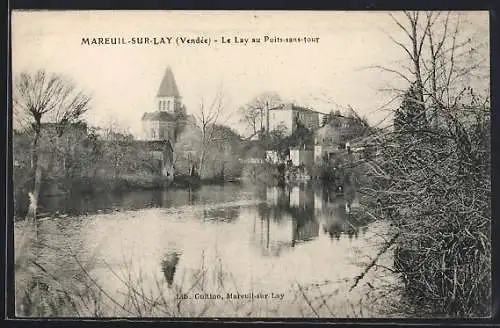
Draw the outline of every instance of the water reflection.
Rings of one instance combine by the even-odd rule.
[[[179,289],[186,291],[195,285],[201,290],[210,292],[227,291],[232,292],[267,291],[288,292],[285,301],[272,304],[282,307],[282,314],[299,315],[302,309],[297,309],[303,302],[295,302],[293,287],[298,282],[304,286],[330,281],[332,290],[343,287],[345,281],[360,274],[358,259],[376,255],[377,249],[372,246],[384,228],[371,225],[368,231],[366,220],[359,214],[359,206],[356,193],[347,189],[342,197],[333,190],[303,184],[294,186],[267,188],[248,186],[204,186],[197,191],[175,190],[130,192],[119,195],[105,195],[92,199],[76,199],[72,203],[59,198],[60,204],[77,213],[88,213],[95,211],[100,214],[86,216],[70,215],[66,218],[40,221],[40,239],[45,245],[39,250],[38,261],[62,278],[68,276],[68,285],[81,269],[80,263],[106,291],[120,298],[128,293],[129,282],[140,284],[147,290],[157,291],[159,285],[167,287],[166,294],[174,297]],[[64,211],[53,197],[52,210]],[[111,209],[112,213],[101,214],[102,209]],[[269,317],[267,312],[252,313]],[[250,309],[237,312],[245,315]],[[45,203],[45,209],[50,208],[50,203]],[[229,312],[233,309],[225,306]]]
[[[228,185],[224,186],[211,186],[208,188],[195,189],[140,190],[91,194],[44,197],[40,197],[39,212],[44,215],[49,216],[66,215],[70,216],[77,215],[87,215],[117,211],[130,210],[137,210],[147,208],[164,208],[190,206],[204,204],[215,204],[233,201],[241,188],[235,185]],[[229,217],[234,217],[236,213],[232,213]],[[209,212],[206,216],[211,216]],[[206,193],[207,189],[211,191]]]
[[[240,206],[226,206],[228,207],[223,207],[203,209],[203,219],[206,221],[230,222],[235,220],[239,217],[240,213]]]
[[[256,194],[242,192],[238,186],[212,186],[198,190],[189,189],[138,191],[122,193],[112,193],[89,196],[54,197],[41,199],[42,212],[55,213],[65,213],[69,215],[83,215],[120,210],[137,210],[148,208],[175,208],[186,207],[197,208],[199,213],[195,218],[205,222],[222,223],[236,222],[240,217],[248,215],[241,212],[245,206],[233,203],[241,200],[257,198],[261,202],[251,209],[255,221],[252,228],[252,242],[259,247],[263,255],[278,256],[288,249],[315,239],[321,234],[326,234],[333,240],[340,240],[344,235],[351,240],[366,232],[367,219],[361,217],[358,210],[359,204],[355,190],[347,185],[342,196],[332,188],[319,187],[304,183],[296,185],[276,187],[261,187],[256,189]]]
[[[360,232],[366,233],[367,219],[361,216],[359,212],[359,201],[353,188],[347,186],[343,195],[339,195],[334,189],[324,188],[316,188],[305,183],[293,186],[271,187],[261,191],[262,197],[266,202],[259,205],[258,210],[260,225],[259,238],[257,238],[263,254],[277,256],[281,254],[284,249],[294,247],[298,244],[313,240],[322,232],[329,235],[331,239],[339,240],[343,234],[350,239],[359,237]]]
[[[161,262],[161,269],[167,282],[169,287],[171,287],[173,282],[176,269],[180,257],[182,253],[180,251],[176,250],[169,250],[164,256],[164,257]]]

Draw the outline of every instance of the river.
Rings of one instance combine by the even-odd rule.
[[[87,315],[97,312],[102,316],[121,317],[125,316],[236,317],[329,317],[334,318],[385,317],[390,315],[389,305],[397,301],[397,277],[388,270],[392,264],[391,251],[385,252],[368,272],[363,273],[388,240],[389,227],[383,222],[369,220],[359,209],[359,201],[355,193],[342,196],[331,191],[305,184],[285,187],[261,187],[230,184],[222,186],[203,186],[197,190],[174,190],[134,191],[117,194],[68,198],[54,197],[41,200],[41,209],[49,217],[39,221],[37,229],[38,236],[37,261],[55,277],[71,285],[72,279],[79,283],[87,279],[98,287],[99,311],[94,308]]]

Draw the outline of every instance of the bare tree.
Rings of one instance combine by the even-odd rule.
[[[405,12],[398,18],[391,16],[395,24],[407,38],[407,42],[393,40],[408,57],[407,66],[396,68],[377,67],[400,77],[408,83],[409,91],[394,89],[403,99],[400,109],[415,114],[396,131],[385,130],[369,137],[367,141],[377,145],[377,154],[366,161],[367,187],[362,188],[367,212],[390,221],[398,237],[393,240],[395,244],[395,269],[403,274],[410,307],[432,313],[444,313],[461,316],[487,316],[490,310],[491,290],[489,281],[491,266],[490,224],[491,220],[489,139],[489,95],[478,96],[472,89],[476,75],[481,73],[484,63],[479,50],[484,46],[479,40],[488,35],[477,28],[478,38],[473,38],[460,13],[422,12]],[[418,115],[434,124],[413,124],[419,121]],[[488,83],[489,77],[485,73],[484,80]]]
[[[115,181],[121,173],[124,162],[127,155],[124,145],[131,142],[133,138],[128,128],[119,122],[114,117],[110,117],[107,121],[106,125],[102,128],[102,137],[104,141],[106,152],[104,156],[108,159],[107,164],[111,165],[114,175]]]
[[[444,109],[457,106],[469,89],[470,85],[482,80],[486,80],[488,75],[486,62],[488,56],[485,52],[488,42],[485,35],[467,30],[467,20],[458,12],[412,12],[406,11],[399,16],[389,14],[395,24],[407,39],[402,41],[389,35],[390,39],[407,54],[409,65],[403,64],[399,67],[377,66],[371,67],[390,73],[404,81],[413,88],[414,102],[422,107],[422,116],[435,126],[445,116],[449,117],[450,113]],[[408,89],[390,88],[389,91],[396,92],[399,97],[403,97]]]
[[[258,133],[256,132],[261,131],[265,128],[266,118],[266,113],[267,109],[275,107],[283,102],[278,94],[274,92],[264,92],[254,97],[251,101],[250,101],[239,109],[239,113],[241,116],[241,122],[247,125],[251,130],[253,134]]]
[[[39,70],[33,73],[24,72],[19,75],[14,82],[13,97],[14,114],[22,117],[22,123],[29,124],[28,128],[33,131],[33,139],[31,149],[31,168],[35,174],[35,178],[33,191],[30,195],[30,207],[27,216],[30,219],[35,219],[38,199],[42,180],[42,167],[39,161],[39,143],[42,132],[43,123],[48,122],[57,123],[57,129],[58,135],[62,135],[68,124],[78,121],[89,108],[91,97],[78,89],[72,81],[62,75],[54,74],[49,74],[43,70]]]
[[[219,87],[212,101],[207,105],[204,98],[201,99],[198,112],[194,114],[195,117],[201,130],[201,138],[198,167],[198,174],[203,178],[205,173],[204,170],[204,166],[208,149],[214,140],[214,134],[216,125],[222,117],[224,109],[225,101],[222,89],[222,87]]]

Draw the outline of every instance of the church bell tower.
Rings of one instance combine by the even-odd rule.
[[[156,96],[156,110],[165,112],[174,113],[177,108],[181,105],[181,99],[176,82],[174,76],[170,67],[167,67]]]

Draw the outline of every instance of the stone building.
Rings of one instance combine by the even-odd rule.
[[[152,154],[160,161],[162,175],[172,179],[174,175],[173,154],[173,144],[175,143],[176,113],[183,108],[180,94],[171,68],[167,67],[155,98],[155,110],[152,112],[145,112],[141,118],[142,126],[142,137],[143,141],[149,142]]]
[[[320,128],[314,132],[314,158],[315,162],[319,162],[324,158],[330,158],[336,154],[343,151],[349,147],[349,142],[355,138],[360,137],[365,132],[366,128],[362,123],[353,116],[346,116],[338,114],[335,114]]]
[[[300,148],[294,148],[290,149],[290,157],[289,155],[290,160],[294,166],[299,166],[304,165],[305,168],[309,170],[311,169],[314,161],[314,154],[313,150],[306,149]]]
[[[315,135],[314,137],[315,141],[314,150],[314,161],[318,163],[326,156],[328,159],[344,149],[344,145],[342,143],[342,137],[341,133],[339,129],[328,124],[327,124],[315,131]]]
[[[287,135],[293,134],[297,127],[297,121],[304,125],[306,127],[312,130],[318,129],[323,118],[324,113],[323,113],[307,108],[294,105],[294,104],[289,103],[287,104],[283,104],[277,107],[268,110],[268,131],[284,128]]]
[[[143,140],[169,140],[172,145],[174,143],[175,121],[175,113],[181,109],[182,105],[180,94],[172,71],[168,66],[159,87],[155,100],[155,111],[144,113],[141,120],[142,122]]]

